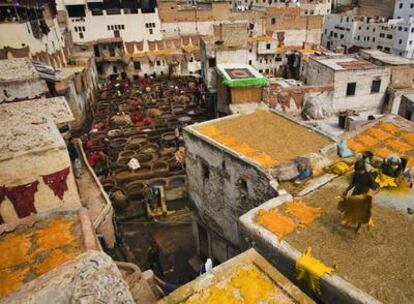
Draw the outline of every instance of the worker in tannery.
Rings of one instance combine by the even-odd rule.
[[[67,148],[72,165],[75,177],[78,178],[83,174],[81,162],[79,156],[73,137],[70,137],[68,141]]]
[[[380,188],[372,174],[366,170],[365,162],[359,159],[354,166],[355,171],[350,184],[343,193],[344,199],[338,203],[338,208],[343,214],[343,218],[341,223],[345,226],[352,224],[356,224],[355,233],[358,233],[363,223],[364,224],[368,224],[368,228],[374,224],[371,218],[372,204],[372,196],[378,193]],[[350,196],[349,192],[352,188],[353,190]]]

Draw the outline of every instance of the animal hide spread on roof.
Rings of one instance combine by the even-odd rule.
[[[142,41],[135,41],[135,46],[138,51],[142,51],[143,50],[144,42]]]
[[[12,203],[17,214],[19,218],[22,218],[28,216],[32,213],[37,213],[34,204],[34,196],[38,189],[38,183],[40,182],[37,181],[24,185],[12,187],[7,187],[6,191],[6,195]]]
[[[154,51],[156,48],[156,41],[147,41],[149,50]]]
[[[1,205],[1,204],[5,197],[6,193],[6,187],[4,186],[0,186],[0,207]],[[0,213],[0,224],[3,224],[4,222],[3,218],[2,217]]]
[[[125,44],[125,48],[127,52],[127,53],[132,54],[134,53],[135,45],[135,41],[130,41],[132,42],[124,42]]]
[[[158,40],[160,41],[156,41],[156,43],[158,50],[162,50],[166,47],[164,45],[164,41],[162,40]]]
[[[67,182],[67,178],[69,174],[70,170],[69,167],[60,171],[47,175],[42,176],[44,183],[50,187],[54,193],[54,195],[59,197],[60,200],[63,200],[64,193],[68,190]]]

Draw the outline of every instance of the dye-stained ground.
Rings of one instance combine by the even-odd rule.
[[[309,226],[299,227],[285,237],[286,241],[301,252],[305,252],[308,247],[312,247],[312,255],[319,259],[328,266],[336,268],[337,274],[358,288],[370,294],[384,303],[413,303],[414,295],[414,264],[413,260],[414,254],[414,216],[397,209],[393,205],[385,207],[386,203],[382,200],[381,204],[374,203],[373,210],[374,227],[368,232],[366,226],[361,228],[360,234],[356,235],[353,228],[347,228],[340,225],[341,219],[341,214],[337,209],[337,204],[341,200],[340,196],[349,183],[350,175],[340,177],[305,197],[303,201],[310,206],[322,208],[324,213]],[[394,193],[387,191],[379,194],[378,198],[390,197],[394,200],[409,200],[410,196],[401,195],[407,189],[395,189]]]
[[[77,216],[56,216],[39,222],[32,227],[19,227],[16,231],[0,236],[0,299],[18,289],[24,284],[53,269],[67,261],[72,259],[84,251],[83,240],[79,220]]]

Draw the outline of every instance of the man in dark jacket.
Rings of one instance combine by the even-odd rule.
[[[76,146],[72,137],[70,137],[68,143],[67,148],[71,162],[74,174],[76,178],[78,178],[83,174],[82,169],[81,160],[80,162],[79,154],[77,150]]]

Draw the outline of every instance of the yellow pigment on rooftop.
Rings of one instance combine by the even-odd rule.
[[[292,232],[296,229],[298,225],[294,223],[292,219],[279,213],[276,208],[268,210],[259,210],[256,220],[257,223],[276,235],[280,241],[288,234]]]
[[[378,128],[374,127],[373,127],[371,128],[370,128],[364,132],[380,141],[383,141],[391,137],[392,135]]]
[[[403,129],[399,127],[392,123],[388,122],[381,122],[376,126],[386,131],[394,134],[399,132],[403,130]]]
[[[58,217],[37,223],[34,228],[22,227],[15,231],[0,236],[0,298],[14,291],[21,286],[24,282],[32,280],[37,276],[51,270],[81,253],[82,249],[82,244],[80,238],[75,235],[74,218],[66,218]]]
[[[387,147],[388,145],[390,149],[399,153],[400,154],[404,154],[411,150],[414,150],[414,147],[411,146],[404,143],[397,139],[394,139],[387,142]]]
[[[265,304],[276,304],[280,292],[271,280],[254,265],[250,265],[237,269],[235,274],[228,279],[202,290],[202,291],[191,296],[184,304],[254,304],[258,303]]]
[[[312,223],[316,218],[320,217],[323,212],[322,208],[318,208],[312,207],[306,204],[302,201],[298,200],[299,201],[293,201],[288,203],[284,206],[287,213],[291,214],[299,219],[301,224],[308,225]]]
[[[72,231],[74,222],[70,220],[53,219],[43,228],[36,231],[37,242],[39,246],[37,252],[48,251],[60,247],[64,246],[69,245],[75,242],[77,238]]]
[[[366,135],[360,135],[355,138],[355,139],[365,146],[367,147],[371,147],[377,144],[379,142],[376,139],[370,136]]]
[[[4,269],[9,267],[13,267],[20,264],[30,262],[29,250],[31,247],[31,241],[30,241],[32,234],[23,234],[12,233],[4,235],[0,239],[0,269]]]
[[[347,143],[348,147],[353,151],[357,153],[362,152],[367,150],[367,149],[364,145],[360,143],[355,141],[354,139],[351,139],[347,141]]]

